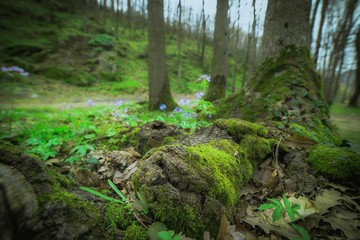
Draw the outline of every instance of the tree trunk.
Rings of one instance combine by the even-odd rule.
[[[82,0],[82,8],[83,24],[83,31],[86,32],[87,32],[87,0]]]
[[[251,78],[253,71],[255,67],[256,59],[256,47],[257,43],[256,34],[256,24],[257,26],[256,19],[256,10],[255,8],[256,0],[253,0],[252,4],[253,8],[253,20],[251,37],[252,41],[251,42],[250,52],[249,57],[250,55],[250,61],[248,74],[247,81],[249,82]]]
[[[313,30],[316,17],[317,10],[320,2],[320,0],[316,0],[313,11],[311,15],[311,24],[310,29],[312,33]]]
[[[206,21],[204,9],[204,0],[202,2],[202,18],[203,16],[202,23],[202,48],[201,53],[200,66],[202,67],[204,63],[204,53],[205,49],[206,35]]]
[[[178,83],[178,89],[182,88],[181,87],[181,51],[182,37],[182,9],[181,0],[179,0],[178,7],[179,18],[178,25],[178,80],[177,85]]]
[[[232,91],[233,94],[235,91],[235,87],[236,77],[237,67],[239,63],[238,62],[239,57],[238,54],[239,36],[239,32],[240,14],[240,0],[238,0],[237,17],[237,26],[235,39],[234,50],[234,57],[235,59],[233,73]]]
[[[242,82],[242,89],[245,86],[247,78],[248,68],[250,63],[249,62],[250,55],[250,51],[252,39],[252,35],[249,33],[248,32],[247,45],[247,46],[245,50],[245,58],[243,71]],[[249,26],[248,28],[250,32],[250,20],[249,22]]]
[[[118,10],[119,6],[119,0],[116,0],[116,19],[115,34],[116,40],[118,40],[118,35],[119,19],[119,8]]]
[[[167,77],[166,63],[165,46],[165,31],[163,9],[163,0],[148,0],[148,16],[149,20],[148,31],[148,69],[149,91],[149,109],[154,110],[158,110],[161,104],[165,104],[167,107],[167,109],[173,109],[177,106],[171,94],[170,89],[169,81]]]
[[[225,97],[226,93],[227,78],[228,72],[228,24],[229,26],[228,17],[228,8],[229,10],[228,0],[217,0],[217,8],[215,21],[214,40],[213,56],[212,65],[212,71],[210,84],[207,92],[204,98],[207,101],[214,101]]]
[[[273,57],[277,56],[282,48],[287,45],[305,46],[310,48],[311,40],[311,32],[309,20],[311,5],[311,0],[298,1],[280,0],[273,0],[268,2],[265,20],[263,37],[261,47],[260,62],[269,57]]]
[[[344,104],[347,98],[347,96],[349,88],[351,81],[351,76],[352,72],[353,71],[349,70],[346,78],[346,84],[344,92],[342,98],[341,103]]]
[[[131,17],[132,13],[131,15],[132,9],[131,4],[131,0],[127,0],[127,11],[128,25],[128,29],[131,29],[131,21],[132,15]]]
[[[360,95],[360,27],[357,33],[355,45],[356,45],[357,57],[357,66],[355,84],[355,91],[351,98],[350,97],[349,106],[356,107],[357,107],[357,103]]]
[[[102,10],[103,18],[103,25],[107,24],[106,23],[107,15],[107,0],[104,0],[103,5],[103,10],[102,8],[103,12]]]
[[[322,7],[320,23],[319,27],[318,34],[316,41],[316,44],[314,56],[314,61],[315,65],[317,65],[318,55],[321,43],[322,33],[322,31],[325,19],[325,16],[328,4],[328,0],[323,0]]]

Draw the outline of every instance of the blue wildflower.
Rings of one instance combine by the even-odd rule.
[[[95,105],[95,102],[93,100],[89,99],[87,101],[87,105],[86,103],[87,107],[91,107]]]
[[[195,114],[194,113],[193,118],[196,118],[197,116],[197,114]]]
[[[113,116],[115,117],[119,117],[120,115],[121,114],[117,113]]]
[[[197,100],[201,99],[201,97],[205,95],[204,92],[199,92],[197,93],[196,94]]]
[[[181,108],[177,107],[172,111],[176,113],[177,112],[182,113],[183,111]]]
[[[186,117],[191,117],[192,114],[190,113],[184,113],[183,116]]]
[[[166,110],[166,105],[165,104],[161,104],[160,106],[160,110],[163,111],[165,108]]]
[[[128,110],[127,106],[124,110],[124,113],[127,114]]]
[[[200,81],[204,79],[205,80],[209,82],[211,81],[210,78],[211,80],[210,76],[204,75],[203,75],[199,77],[200,78],[196,80],[199,81]]]
[[[168,114],[168,117],[174,117],[174,114],[172,112],[169,116]]]
[[[212,116],[210,113],[208,117],[211,118]]]
[[[190,101],[189,99],[180,99],[178,103],[178,104],[182,106],[187,104],[191,102]]]

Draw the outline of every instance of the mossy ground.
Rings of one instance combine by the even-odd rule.
[[[345,180],[353,178],[358,178],[360,175],[360,155],[354,152],[348,148],[342,148],[338,147],[334,148],[322,145],[318,145],[311,148],[311,152],[307,158],[307,160],[314,168],[316,170],[333,180]]]

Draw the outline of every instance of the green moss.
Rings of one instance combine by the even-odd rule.
[[[268,133],[267,129],[263,126],[246,121],[239,119],[219,119],[214,122],[215,126],[216,125],[220,128],[227,131],[231,136],[235,136],[239,139],[241,139],[243,135],[252,134],[256,134],[262,137],[266,137]]]
[[[177,140],[173,137],[165,137],[162,143],[162,145],[166,145],[175,144]]]
[[[205,224],[196,213],[195,208],[200,206],[188,206],[190,205],[182,206],[176,205],[171,197],[169,190],[163,187],[159,186],[158,190],[157,188],[155,203],[151,204],[151,210],[154,214],[156,220],[163,222],[167,225],[168,228],[173,230],[176,232],[182,232],[189,236],[196,237],[196,239],[200,239],[203,233],[206,229],[213,230],[213,233],[216,233],[218,226],[210,223],[218,222],[213,219],[208,219],[209,225],[205,225]]]
[[[128,208],[124,205],[113,201],[109,201],[105,206],[105,207],[107,214],[108,219],[107,224],[111,224],[111,218],[115,225],[121,229],[127,229],[134,222],[131,216],[131,212],[129,212],[129,208]]]
[[[241,187],[252,177],[252,167],[251,165],[245,156],[245,152],[236,144],[228,140],[220,140],[218,141],[212,141],[208,144],[194,147],[186,147],[186,149],[189,154],[186,160],[199,172],[201,176],[205,178],[211,187],[210,191],[210,195],[220,201],[227,207],[233,205],[238,201]]]
[[[308,162],[311,163],[315,170],[316,170],[330,178],[336,180],[344,180],[360,176],[360,156],[347,148],[331,148],[327,146],[322,145],[318,145],[311,148],[311,151],[307,159]]]
[[[120,139],[119,144],[120,147],[126,147],[131,146],[135,148],[137,148],[137,147],[139,143],[139,136],[138,134],[141,129],[140,127],[125,127],[118,130],[119,133],[116,138]]]
[[[247,157],[254,167],[256,167],[257,163],[261,160],[265,158],[266,155],[272,152],[271,147],[269,141],[263,138],[253,135],[246,135],[241,141],[240,146],[247,155]]]
[[[124,240],[145,240],[149,239],[148,234],[147,236],[147,232],[143,227],[136,225],[131,225],[131,226],[127,228],[124,232]]]

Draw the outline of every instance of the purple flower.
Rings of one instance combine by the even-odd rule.
[[[123,100],[121,99],[120,99],[116,102],[115,100],[114,102],[114,106],[121,106],[123,104]]]
[[[184,111],[180,108],[178,107],[177,107],[172,111],[176,113],[177,112],[181,113],[182,112]]]
[[[180,99],[178,103],[178,104],[182,106],[187,104],[191,102],[187,99]]]
[[[127,114],[128,110],[127,106],[124,110],[124,113]]]
[[[212,116],[210,113],[208,117],[211,118]]]
[[[95,102],[93,100],[89,99],[87,101],[87,105],[86,103],[87,107],[91,107],[95,105]]]
[[[202,77],[201,75],[199,79],[197,79],[197,81],[201,81],[203,79],[209,82],[210,82],[210,77],[206,75],[202,75]]]
[[[16,66],[11,66],[13,67],[5,68],[7,67],[3,67],[2,66],[1,71],[5,72],[17,72],[23,76],[27,77],[28,75],[29,77],[29,73],[24,71],[25,70],[21,68]],[[8,74],[13,77],[14,76],[10,73]]]
[[[174,117],[174,114],[172,113],[167,117]]]
[[[197,114],[195,114],[194,113],[193,118],[196,118],[197,116]]]
[[[72,116],[72,113],[67,114],[70,116]]]
[[[204,92],[199,92],[197,93],[196,94],[197,100],[201,99],[201,97],[205,95]]]
[[[70,104],[70,108],[73,108],[72,104],[71,106]]]
[[[166,110],[166,105],[165,104],[161,104],[160,106],[160,110],[163,111],[165,108]]]
[[[115,117],[119,117],[120,115],[121,114],[117,113],[113,116]]]
[[[190,113],[184,113],[183,116],[186,117],[191,117],[192,114]]]
[[[68,105],[63,105],[64,108],[68,107],[66,106]]]

